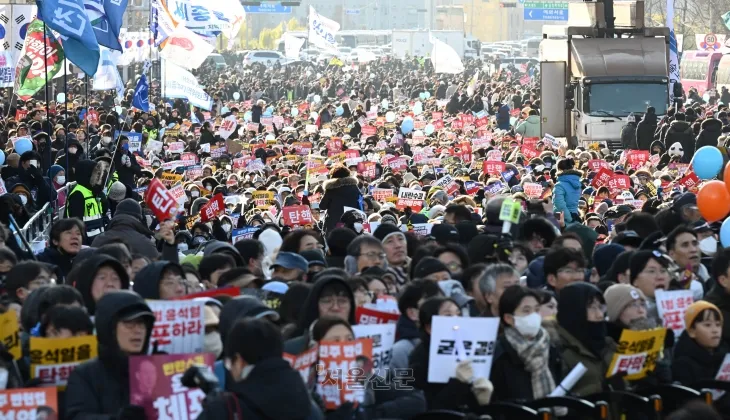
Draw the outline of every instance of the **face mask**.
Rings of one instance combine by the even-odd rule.
[[[70,154],[75,154],[77,152],[77,148],[70,148],[68,149]]]
[[[102,137],[101,141],[102,141],[103,144],[109,144],[111,141],[111,137]]]
[[[254,369],[255,365],[248,365],[244,367],[241,373],[240,380],[245,380],[249,375],[253,369]]]
[[[542,317],[536,312],[526,316],[514,316],[515,324],[514,326],[523,337],[535,337],[538,333],[541,327]]]
[[[183,252],[188,250],[189,249],[187,244],[185,243],[181,243],[177,245],[177,247],[178,251]]]
[[[354,229],[358,234],[362,232],[364,228],[363,224],[358,222],[357,222],[353,224]]]
[[[231,230],[231,225],[229,224],[224,224],[223,223],[222,228],[226,233],[229,233]]]
[[[704,239],[699,242],[699,247],[702,253],[709,256],[713,256],[717,250],[717,240],[711,236]]]
[[[30,163],[30,165],[35,167],[38,168],[38,161],[34,160],[31,160]]]
[[[194,199],[195,198],[199,197],[200,193],[197,191],[191,191],[191,195]]]
[[[129,145],[127,144],[123,144],[122,146],[122,150],[126,152],[128,151],[129,147]]]
[[[206,183],[205,188],[210,191],[211,190],[213,189],[212,185],[208,184],[207,185]]]
[[[27,197],[25,195],[21,194],[20,197],[21,201],[24,206],[27,204]]]
[[[207,333],[204,338],[204,352],[209,352],[215,354],[216,358],[218,358],[222,352],[223,348],[222,340],[218,331],[212,331],[214,332]]]
[[[60,186],[61,185],[65,184],[66,181],[65,176],[58,176],[57,178],[57,182]]]

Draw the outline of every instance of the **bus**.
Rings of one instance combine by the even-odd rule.
[[[723,87],[730,89],[730,55],[724,55],[721,59],[718,66],[717,70],[716,81],[716,88],[719,93],[721,89]]]
[[[714,89],[719,65],[723,55],[721,52],[705,51],[685,51],[682,56],[680,67],[681,83],[686,93],[691,88],[696,88],[700,97],[707,91]]]

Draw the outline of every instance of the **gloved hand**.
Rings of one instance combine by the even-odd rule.
[[[456,378],[460,381],[467,384],[471,383],[474,375],[473,368],[472,364],[470,360],[463,360],[457,365],[456,372]]]
[[[490,401],[494,388],[492,382],[485,378],[481,377],[476,379],[473,383],[472,387],[472,391],[476,398],[479,405],[488,405]]]
[[[116,416],[116,420],[146,420],[146,416],[145,412],[144,407],[137,405],[126,405],[121,408]]]

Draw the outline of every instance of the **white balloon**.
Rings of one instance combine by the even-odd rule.
[[[59,92],[61,93],[58,93],[56,98],[58,103],[65,103],[66,97],[65,93],[63,92]]]
[[[386,109],[389,107],[389,103],[387,99],[383,99],[381,103],[381,106]]]
[[[233,96],[234,100],[239,100],[240,98],[240,93],[238,92],[234,92],[232,96]]]
[[[427,124],[424,128],[424,133],[427,135],[432,135],[435,130],[435,126],[434,128],[433,124]]]
[[[423,113],[423,107],[421,102],[419,101],[418,101],[414,104],[413,111],[415,115],[419,115]]]
[[[396,117],[395,113],[391,111],[388,111],[385,116],[386,122],[391,123],[395,121]]]
[[[297,117],[299,115],[299,111],[298,108],[292,108],[290,113],[292,117]]]
[[[315,121],[317,120],[318,116],[319,115],[315,112],[313,112],[310,114],[310,118]]]
[[[425,134],[420,130],[415,130],[413,133],[414,138],[416,136],[422,136]]]
[[[315,95],[313,98],[314,103],[320,103],[321,101],[321,99],[320,95]]]

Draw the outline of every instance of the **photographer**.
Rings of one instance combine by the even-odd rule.
[[[299,373],[283,358],[283,339],[276,326],[264,319],[246,319],[240,321],[233,326],[227,335],[225,346],[225,358],[226,368],[237,382],[226,387],[237,397],[237,403],[231,403],[229,394],[225,394],[208,399],[198,420],[210,420],[222,418],[231,418],[232,414],[236,415],[238,419],[278,419],[285,420],[321,418],[321,413],[317,416],[308,391]],[[238,413],[228,413],[230,408]]]

